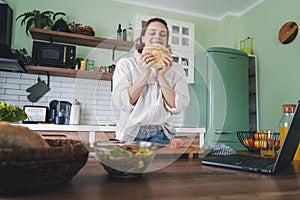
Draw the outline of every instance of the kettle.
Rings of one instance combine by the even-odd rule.
[[[70,32],[68,26],[67,22],[61,18],[62,19],[58,19],[54,24],[52,28],[52,30],[56,31],[69,32]]]
[[[67,22],[61,17],[61,18],[57,20],[54,24],[52,28],[52,30],[56,31],[69,32],[71,31],[69,30]],[[67,20],[68,18],[66,16],[67,15],[63,12],[58,12],[54,14],[52,20],[53,18],[53,22],[55,20],[56,16],[61,15],[65,16]]]

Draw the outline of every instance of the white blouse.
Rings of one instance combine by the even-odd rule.
[[[124,141],[133,141],[138,133],[140,126],[149,125],[160,125],[162,126],[167,137],[171,139],[176,135],[175,130],[172,126],[172,114],[178,114],[186,109],[190,100],[186,78],[184,69],[178,63],[174,63],[172,67],[166,72],[165,76],[169,83],[176,93],[175,98],[175,103],[176,107],[174,108],[169,107],[163,98],[162,92],[156,78],[156,70],[151,68],[151,73],[147,83],[144,87],[141,95],[135,104],[136,105],[131,105],[128,90],[142,72],[142,68],[138,65],[136,56],[133,58],[121,58],[117,64],[113,77],[113,87],[112,98],[115,105],[120,111],[120,117],[117,122],[116,139]]]

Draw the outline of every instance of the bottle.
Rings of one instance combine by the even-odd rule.
[[[281,148],[284,141],[285,137],[285,136],[289,127],[291,120],[293,117],[296,105],[294,104],[284,104],[282,105],[283,113],[280,122],[279,126],[280,138],[280,146]],[[294,160],[300,160],[300,148],[298,145],[298,148],[294,157]]]
[[[122,40],[122,31],[121,24],[118,25],[117,34],[117,40]]]
[[[132,25],[130,22],[127,27],[127,32],[126,30],[127,34],[127,41],[133,41],[133,30]]]
[[[80,62],[80,66],[79,70],[84,71],[86,71],[86,61],[85,60],[81,60]]]
[[[125,29],[123,29],[123,41],[126,41],[127,39],[127,30]]]
[[[72,125],[79,125],[80,121],[80,103],[76,98],[75,101],[72,105],[71,109],[70,118],[69,124]]]

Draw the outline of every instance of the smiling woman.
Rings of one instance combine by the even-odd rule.
[[[182,112],[187,108],[190,99],[185,72],[180,64],[173,62],[173,58],[171,57],[168,43],[169,35],[168,27],[166,21],[160,18],[151,18],[143,26],[140,37],[136,41],[136,49],[138,53],[136,57],[130,58],[121,58],[117,64],[113,77],[114,84],[112,96],[114,103],[120,111],[120,118],[117,123],[116,139],[124,141],[145,141],[165,144],[169,144],[177,133],[172,125],[172,115],[178,114]],[[159,67],[156,66],[157,62],[157,58],[159,58]]]

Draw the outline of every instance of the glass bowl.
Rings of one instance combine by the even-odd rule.
[[[94,146],[95,156],[96,158],[101,164],[110,176],[124,178],[129,178],[138,177],[142,175],[146,170],[149,165],[152,161],[155,156],[158,146],[153,143],[149,142],[130,142],[132,143],[120,142],[115,141],[113,142],[95,142],[93,146]]]

